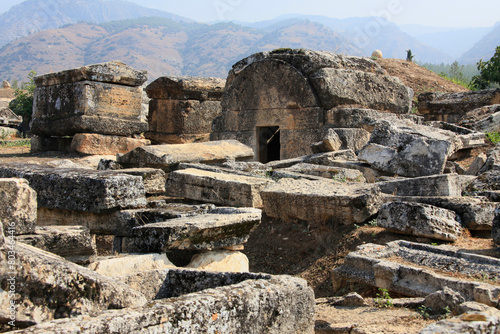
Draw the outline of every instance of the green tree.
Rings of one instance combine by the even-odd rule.
[[[480,72],[481,73],[473,78],[473,83],[477,88],[481,89],[485,89],[489,87],[493,83],[500,83],[500,46],[496,46],[496,51],[493,57],[488,61],[484,62],[481,60],[477,63],[477,67]]]
[[[9,108],[15,113],[23,117],[23,123],[27,124],[31,120],[33,105],[33,95],[35,87],[34,78],[36,75],[36,71],[31,70],[28,76],[29,82],[22,84],[20,88],[16,88],[15,93],[15,98],[9,104]]]

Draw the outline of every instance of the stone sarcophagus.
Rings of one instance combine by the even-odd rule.
[[[147,78],[146,71],[138,71],[120,62],[109,62],[38,76],[35,79],[36,88],[34,94],[33,118],[31,128],[33,134],[41,136],[72,136],[78,133],[93,133],[109,135],[129,136],[147,131],[148,125],[143,114],[143,85]]]

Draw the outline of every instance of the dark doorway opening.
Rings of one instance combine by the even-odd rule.
[[[261,163],[266,163],[271,161],[280,160],[280,131],[279,126],[271,126],[267,127],[257,127],[257,140],[258,158]]]

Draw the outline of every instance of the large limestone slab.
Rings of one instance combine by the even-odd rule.
[[[28,180],[29,184],[37,193],[38,207],[81,211],[100,212],[123,208],[134,208],[146,206],[146,202],[144,186],[141,177],[129,175],[112,171],[98,171],[85,169],[57,168],[45,165],[12,163],[0,165],[0,177],[21,178]]]
[[[203,170],[190,168],[188,169],[171,172],[168,177],[166,187],[166,193],[172,196],[181,197],[199,201],[229,206],[244,207],[262,207],[262,201],[260,193],[268,184],[273,182],[271,179],[223,173],[212,172]]]
[[[495,212],[495,217],[492,226],[492,238],[494,242],[498,245],[500,245],[500,211],[498,208]]]
[[[433,196],[429,197],[411,196],[406,197],[389,197],[389,201],[397,201],[421,203],[443,208],[454,211],[459,216],[462,226],[470,230],[491,230],[493,221],[495,216],[495,210],[499,205],[493,202],[489,202],[486,197],[474,197],[470,196],[454,197],[444,196],[446,197],[439,197]]]
[[[382,205],[377,217],[377,226],[383,227],[393,232],[449,241],[456,241],[462,230],[462,225],[455,219],[457,214],[453,211],[425,204],[404,202],[393,202]]]
[[[30,329],[30,333],[69,333],[77,327],[80,333],[107,333],[111,332],[124,333],[142,332],[157,333],[207,333],[214,332],[227,333],[270,334],[295,333],[314,334],[314,295],[312,290],[303,279],[286,276],[273,276],[266,279],[248,279],[239,283],[184,295],[180,297],[155,300],[140,308],[106,311],[91,317],[82,316],[69,319],[60,319],[35,326]],[[221,275],[225,276],[229,274],[205,273],[205,276],[196,273],[200,281],[207,282],[207,275]],[[185,275],[180,274],[176,282],[182,281]]]
[[[449,319],[443,319],[422,329],[419,334],[453,333],[494,333],[500,331],[500,311],[493,307],[488,307],[488,309],[484,311],[467,312],[459,316]]]
[[[349,280],[363,283],[412,296],[423,297],[447,287],[462,294],[467,301],[475,301],[493,306],[497,304],[500,296],[500,286],[498,282],[500,275],[500,259],[463,252],[456,248],[448,248],[444,249],[434,246],[403,241],[394,241],[384,246],[375,244],[369,244],[363,245],[346,257],[343,265],[333,270],[332,275],[333,286],[338,288],[343,280]],[[461,276],[457,277],[458,272]]]
[[[58,255],[65,258],[66,260],[80,264],[87,263],[96,257],[97,251],[95,242],[91,237],[89,228],[81,226],[36,226],[34,234],[18,236],[17,241],[34,246],[35,247]]]
[[[119,257],[98,260],[91,263],[88,268],[102,275],[113,277],[135,274],[139,272],[154,270],[161,270],[175,268],[175,265],[170,262],[165,254],[158,254],[155,253],[151,254],[137,254],[123,255]]]
[[[37,219],[37,194],[29,185],[28,181],[24,179],[14,178],[0,178],[0,222],[2,223],[4,231],[5,231],[12,235],[30,234],[34,232]]]
[[[224,250],[212,251],[204,252],[194,255],[190,263],[186,267],[200,270],[220,272],[249,272],[249,261],[246,255],[238,251]]]
[[[282,179],[275,183],[271,184],[263,190],[261,194],[264,204],[264,210],[268,216],[283,219],[298,219],[321,224],[326,222],[346,225],[363,222],[378,211],[382,201],[380,190],[376,185],[342,183],[331,181],[314,181],[302,180]]]
[[[251,148],[234,140],[225,140],[221,141],[216,141],[201,143],[162,145],[139,147],[124,155],[118,155],[118,162],[128,167],[148,167],[159,168],[168,171],[175,169],[179,163],[197,162],[204,163],[209,163],[222,162],[228,160],[247,160],[253,158],[254,153]]]
[[[119,153],[126,153],[138,147],[152,144],[149,140],[132,138],[120,136],[109,136],[97,134],[79,133],[74,136],[71,143],[71,150],[84,154],[93,155],[113,155]]]
[[[164,171],[160,169],[150,168],[130,168],[126,169],[122,169],[118,170],[118,172],[130,175],[141,176],[143,181],[145,190],[147,194],[153,194],[164,193],[165,189],[166,175]]]
[[[15,286],[17,314],[19,318],[28,318],[31,324],[40,323],[63,317],[94,314],[104,310],[143,306],[146,302],[145,297],[140,293],[132,289],[123,283],[115,281],[85,268],[67,261],[56,255],[22,243],[15,243],[16,264],[7,266],[7,248],[2,249],[0,256],[2,263],[0,277],[2,286],[10,286],[13,277]],[[2,291],[0,300],[8,302],[7,291]],[[9,308],[2,304],[1,319],[5,321],[3,312]]]
[[[456,174],[448,174],[444,175],[424,176],[422,177],[397,179],[392,181],[380,182],[379,185],[382,192],[388,194],[396,196],[458,196],[456,197],[462,196],[462,192],[469,181],[470,182],[476,178],[472,176],[463,176]]]
[[[161,208],[149,209],[132,209],[98,213],[92,212],[85,212],[70,210],[39,208],[37,225],[44,226],[54,225],[65,226],[84,226],[90,229],[91,233],[101,235],[111,235],[119,237],[133,237],[133,228],[145,224],[159,222],[171,219],[202,214],[214,209],[214,205],[189,205],[172,203],[174,204],[168,204]]]
[[[230,208],[218,208],[206,214],[196,216],[179,218],[156,223],[148,224],[134,228],[134,246],[137,252],[162,252],[168,249],[185,249],[200,250],[224,248],[230,246],[241,245],[247,242],[250,234],[260,223],[261,219],[261,210],[249,208],[240,209]]]
[[[354,169],[318,165],[302,163],[300,163],[290,167],[282,169],[274,170],[276,171],[287,172],[291,172],[321,177],[341,182],[358,182],[365,183],[366,180],[362,172]]]
[[[223,78],[209,77],[175,76],[165,76],[157,79],[147,86],[146,91],[150,99],[173,100],[192,100],[203,101],[208,100],[217,101],[221,100],[226,81]]]
[[[310,79],[318,95],[326,109],[330,109],[342,105],[360,105],[368,108],[388,111],[396,113],[409,113],[411,103],[413,96],[413,91],[404,85],[400,79],[387,75],[383,75],[347,69],[342,69],[324,68],[312,75]]]
[[[418,98],[418,111],[428,120],[433,120],[443,121],[451,123],[455,123],[468,112],[484,106],[496,104],[500,103],[500,89],[494,89],[454,93],[428,93],[420,94]]]

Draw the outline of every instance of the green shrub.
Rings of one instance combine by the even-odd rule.
[[[495,145],[499,143],[500,143],[500,133],[496,132],[489,132],[491,133],[486,133],[487,138]]]
[[[22,85],[21,84],[21,88],[16,88],[15,93],[15,98],[9,104],[9,108],[16,114],[23,117],[23,121],[28,122],[31,120],[32,111],[33,107],[33,95],[35,87],[34,78],[36,76],[36,72],[32,70],[28,76],[29,82]]]
[[[472,81],[474,85],[479,89],[485,89],[489,87],[494,83],[500,83],[500,46],[496,46],[496,51],[493,57],[488,61],[484,62],[481,60],[477,63],[477,67],[480,72],[480,74],[474,77]]]

